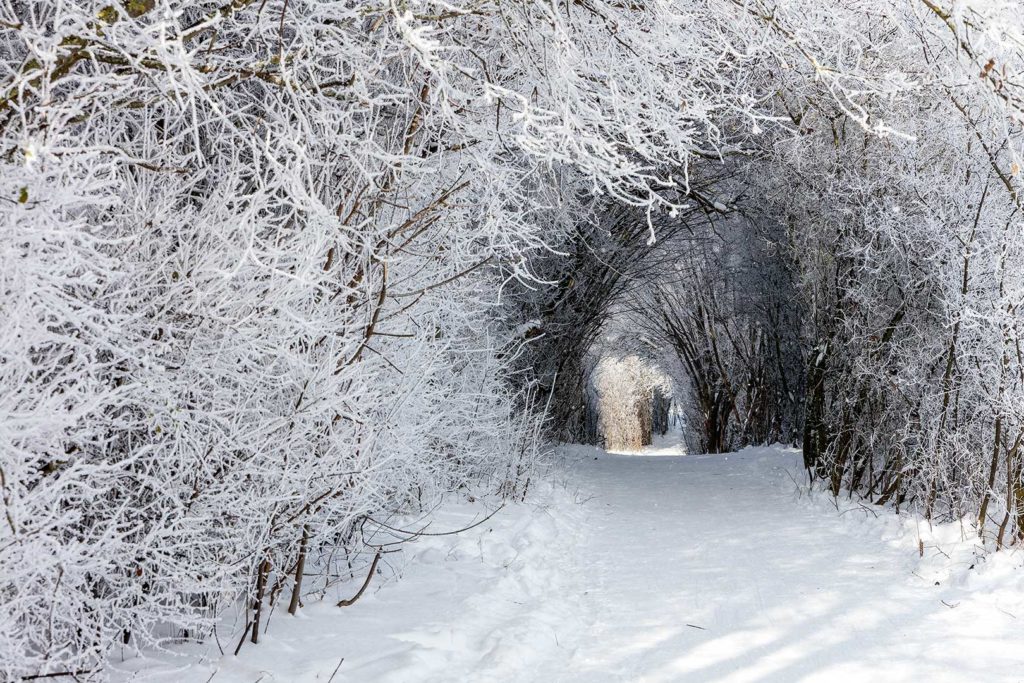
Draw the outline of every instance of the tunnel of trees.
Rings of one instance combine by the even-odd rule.
[[[936,518],[970,517],[993,549],[1024,538],[1024,328],[1024,218],[1021,213],[1024,22],[1015,3],[932,0],[497,0],[346,2],[287,0],[0,2],[0,137],[0,490],[0,661],[7,677],[93,668],[116,643],[159,644],[165,636],[204,638],[229,605],[246,602],[246,639],[257,641],[270,610],[294,610],[375,557],[374,526],[401,510],[428,510],[440,495],[526,496],[538,461],[554,441],[596,442],[594,371],[608,355],[634,355],[670,374],[693,450],[719,452],[775,441],[800,445],[810,475],[884,505],[913,506]]]

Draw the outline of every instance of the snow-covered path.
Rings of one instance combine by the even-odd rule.
[[[1024,614],[1009,615],[979,594],[966,601],[939,578],[914,574],[919,562],[898,533],[894,543],[883,542],[877,524],[853,524],[836,510],[799,501],[796,487],[782,471],[794,461],[764,448],[726,456],[659,457],[601,456],[579,468],[582,482],[594,495],[586,540],[579,549],[588,566],[586,597],[593,622],[565,670],[550,672],[565,681],[879,681],[1024,681]],[[848,514],[874,515],[851,507]]]
[[[328,602],[306,607],[298,619],[278,618],[262,644],[241,654],[178,667],[166,680],[223,683],[320,682],[585,682],[946,681],[979,682],[1024,681],[1024,578],[1020,556],[1004,552],[988,560],[975,556],[973,541],[952,524],[931,531],[915,520],[806,492],[797,484],[799,457],[795,451],[761,448],[720,456],[672,456],[673,448],[652,449],[654,456],[610,455],[589,447],[566,448],[566,490],[552,487],[543,506],[518,506],[463,535],[422,539],[402,578],[340,612]],[[456,508],[446,521],[457,529],[472,513]]]

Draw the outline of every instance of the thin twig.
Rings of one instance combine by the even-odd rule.
[[[342,657],[339,662],[335,669],[332,673],[327,683],[332,683],[332,682],[340,667],[344,661],[344,657]]]
[[[337,604],[338,607],[344,607],[349,606],[356,602],[366,590],[370,582],[380,560],[382,554],[379,550],[375,555],[369,571],[364,582],[357,593],[352,598],[339,601]]]
[[[409,531],[396,528],[378,521],[368,516],[367,519],[393,532],[406,534],[412,537],[423,536],[444,536],[453,535],[467,531],[476,527],[482,524],[490,519],[506,505],[503,502],[498,508],[482,519],[466,527],[452,531],[442,532]]]

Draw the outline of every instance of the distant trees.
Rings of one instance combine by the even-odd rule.
[[[659,271],[660,245],[668,240],[685,239],[699,210],[694,206],[648,217],[636,208],[597,200],[588,206],[588,212],[577,216],[570,237],[554,252],[536,257],[531,261],[538,278],[553,283],[545,288],[529,283],[511,283],[508,288],[506,316],[527,320],[523,336],[529,340],[529,346],[517,361],[516,382],[536,384],[549,407],[549,426],[553,437],[570,442],[596,442],[599,430],[596,421],[596,396],[592,395],[593,381],[600,355],[594,352],[607,325],[616,315],[615,307],[631,299],[638,282],[643,282],[648,274]],[[628,355],[621,349],[607,349],[614,355]],[[648,240],[652,225],[658,240]],[[694,182],[694,190],[705,184]]]
[[[619,358],[607,357],[602,359],[595,371],[593,381],[599,396],[600,432],[605,449],[620,451],[638,451],[651,443],[658,422],[658,433],[663,434],[667,407],[662,404],[664,397],[672,392],[669,378],[643,359],[635,355]]]

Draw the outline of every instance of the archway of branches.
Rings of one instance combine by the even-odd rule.
[[[563,440],[602,444],[615,450],[637,451],[673,424],[681,431],[689,452],[721,453],[752,444],[780,442],[798,444],[802,441],[806,360],[804,314],[794,268],[777,218],[744,209],[742,199],[728,193],[735,185],[721,174],[719,184],[689,208],[655,224],[659,239],[651,244],[630,234],[612,251],[581,240],[583,256],[574,266],[569,291],[546,326],[540,357],[558,358],[558,365],[548,369],[554,390],[551,419]],[[644,215],[634,210],[612,208],[603,214],[611,233],[648,230]],[[570,292],[581,287],[583,296],[574,301]]]

